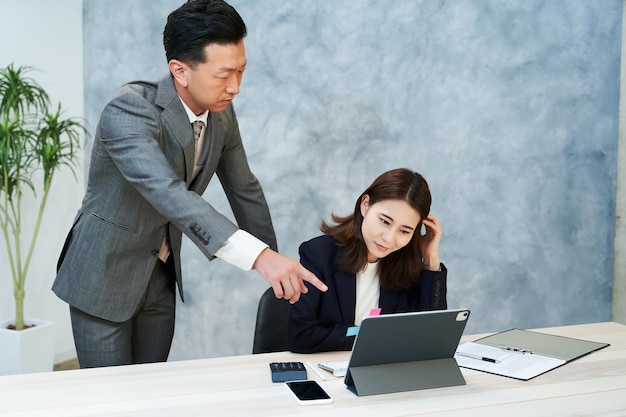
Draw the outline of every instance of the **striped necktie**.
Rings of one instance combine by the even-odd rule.
[[[197,164],[199,153],[199,141],[202,130],[204,126],[204,121],[197,120],[192,123],[193,127],[194,139],[194,169]],[[158,255],[158,257],[162,262],[166,262],[170,254],[170,250],[168,242],[167,235],[162,238],[163,239]]]
[[[197,120],[192,123],[193,127],[194,137],[194,167],[197,166],[197,163],[199,155],[199,143],[200,135],[204,126],[204,122],[199,120]]]

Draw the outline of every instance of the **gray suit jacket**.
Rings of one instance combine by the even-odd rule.
[[[169,75],[157,82],[135,82],[125,85],[103,110],[94,140],[86,194],[65,243],[59,262],[53,290],[59,297],[71,305],[92,315],[118,322],[129,319],[136,309],[151,277],[163,237],[168,229],[177,282],[183,298],[183,290],[180,263],[182,232],[208,257],[212,258],[228,237],[240,228],[253,234],[276,250],[276,240],[268,208],[260,184],[249,168],[232,105],[221,113],[210,113],[205,141],[204,164],[196,177],[192,179],[194,146],[192,126],[176,93],[172,79]],[[235,216],[238,227],[201,197],[214,173],[218,176]]]

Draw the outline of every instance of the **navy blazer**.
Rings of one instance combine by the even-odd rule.
[[[309,353],[325,351],[350,350],[354,342],[355,336],[346,336],[347,328],[354,326],[355,320],[356,290],[356,275],[342,272],[338,269],[337,260],[342,250],[331,236],[323,235],[301,244],[299,250],[301,263],[328,286],[328,291],[323,293],[305,281],[309,292],[301,295],[300,301],[290,306],[287,346],[292,352]],[[423,270],[418,284],[406,290],[397,290],[380,287],[379,307],[382,309],[381,314],[447,309],[446,293],[447,271],[443,263],[440,272]]]

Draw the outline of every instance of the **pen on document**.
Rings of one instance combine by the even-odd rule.
[[[471,358],[488,362],[493,363],[499,363],[499,361],[495,359],[482,356],[469,353],[461,352],[456,352],[457,355]]]
[[[326,380],[325,376],[319,371],[308,361],[306,363],[308,366],[320,379],[325,380]]]

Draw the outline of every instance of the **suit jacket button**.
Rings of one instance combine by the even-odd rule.
[[[157,249],[153,249],[152,251],[152,255],[154,256],[158,256],[159,252],[159,250]]]

